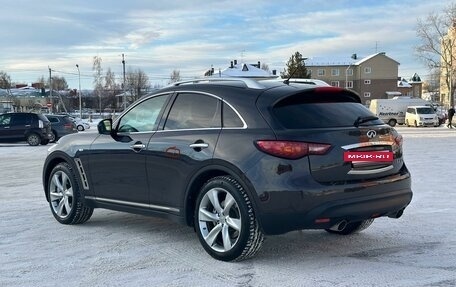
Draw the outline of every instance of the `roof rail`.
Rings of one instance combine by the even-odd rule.
[[[279,78],[274,79],[265,81],[276,81],[285,83],[285,81],[287,82],[286,84],[294,83],[295,84],[303,84],[319,86],[332,86],[322,80],[317,79],[297,78],[283,79],[279,77]]]
[[[234,77],[230,78],[202,78],[183,81],[176,82],[171,84],[170,86],[178,86],[190,84],[205,83],[220,83],[224,84],[237,83],[241,83],[245,85],[245,87],[255,89],[264,89],[265,87],[266,86],[262,85],[257,81],[252,79],[246,78],[237,77]]]

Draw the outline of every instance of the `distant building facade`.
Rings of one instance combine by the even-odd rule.
[[[386,99],[398,94],[397,85],[399,62],[389,57],[383,51],[366,57],[360,58],[354,53],[351,57],[327,58],[309,58],[306,62],[306,67],[311,74],[311,78],[323,80],[333,86],[348,88],[359,94],[363,104],[368,105],[372,99]]]
[[[441,102],[445,107],[449,107],[451,102],[454,106],[454,94],[452,99],[450,102],[450,92],[449,88],[447,84],[447,80],[453,81],[450,85],[456,85],[454,80],[456,71],[454,70],[454,66],[449,66],[449,63],[453,63],[453,62],[456,57],[456,50],[454,46],[456,42],[456,23],[453,23],[453,26],[449,28],[447,34],[441,40],[441,55],[442,55],[440,63],[441,67],[440,72],[440,98]],[[443,58],[445,58],[451,60],[446,62]],[[449,55],[452,51],[454,55]]]
[[[399,77],[397,83],[398,81],[397,88],[398,92],[403,96],[414,97],[419,98],[423,98],[423,93],[422,84],[423,84],[420,77],[416,72],[408,81],[404,79]]]

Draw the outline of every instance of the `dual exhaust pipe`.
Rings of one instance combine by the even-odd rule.
[[[340,231],[344,230],[348,223],[348,221],[346,220],[342,220],[329,228],[330,230],[335,231]],[[401,217],[403,214],[405,208],[402,209],[396,212],[387,214],[388,217],[397,219]]]

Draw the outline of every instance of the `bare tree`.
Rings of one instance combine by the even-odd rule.
[[[60,91],[68,89],[68,85],[66,79],[62,76],[63,77],[57,76],[52,76],[52,89],[55,90]],[[49,87],[49,82],[48,85]]]
[[[105,83],[104,88],[106,97],[105,106],[111,108],[116,108],[116,95],[121,91],[120,87],[116,82],[115,76],[114,72],[111,71],[111,68],[108,68],[108,69],[105,76]]]
[[[126,74],[126,78],[127,86],[131,93],[133,97],[133,100],[139,99],[142,95],[144,91],[148,89],[150,86],[149,79],[145,72],[140,69],[133,70],[132,71],[130,67],[128,71]]]
[[[454,79],[456,59],[456,3],[451,3],[442,13],[438,14],[432,12],[424,19],[418,19],[417,28],[417,36],[421,39],[421,44],[416,47],[416,51],[419,58],[423,60],[431,70],[434,68],[439,68],[441,81],[449,92],[448,104],[454,107],[454,92],[456,87]]]
[[[9,75],[5,72],[4,71],[0,71],[0,88],[5,89],[10,89],[11,87],[11,79]]]
[[[261,64],[261,69],[268,72],[270,71],[269,67],[270,66],[264,63]]]
[[[181,81],[180,72],[179,70],[173,70],[171,74],[170,75],[170,82],[168,83],[172,83],[176,82]]]
[[[93,59],[93,65],[92,69],[94,73],[94,78],[93,82],[94,86],[94,93],[98,96],[99,100],[99,111],[101,115],[102,109],[101,102],[101,98],[103,90],[102,75],[102,71],[103,71],[101,66],[102,58],[98,56],[94,56]]]

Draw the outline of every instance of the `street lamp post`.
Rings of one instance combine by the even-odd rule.
[[[79,66],[80,65],[76,64],[77,70],[78,68],[79,84],[78,94],[79,96],[79,107],[80,119],[82,119],[82,104],[81,93],[81,89],[80,72]]]

